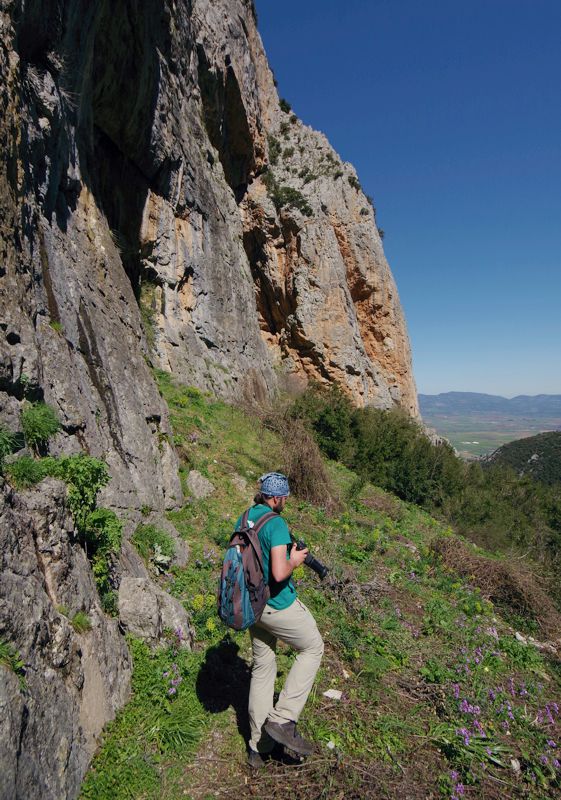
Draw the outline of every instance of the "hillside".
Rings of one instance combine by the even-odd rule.
[[[559,432],[548,432],[506,444],[494,452],[486,459],[486,463],[507,465],[511,467],[520,475],[528,475],[537,480],[549,485],[561,482],[561,431]]]
[[[221,555],[234,519],[249,501],[258,475],[266,468],[291,466],[292,447],[253,416],[174,384],[161,373],[160,387],[169,405],[175,440],[181,453],[183,480],[196,468],[215,488],[206,499],[192,499],[170,517],[191,549],[189,565],[164,571],[157,580],[188,608],[196,632],[193,652],[179,649],[177,638],[170,630],[168,647],[153,653],[139,641],[131,640],[134,663],[132,700],[109,727],[80,794],[92,800],[204,798],[215,797],[293,797],[298,800],[383,798],[474,797],[561,797],[556,746],[561,730],[558,702],[561,686],[557,644],[536,645],[561,635],[560,618],[538,582],[518,565],[486,555],[419,510],[367,484],[362,489],[352,473],[333,462],[326,465],[340,505],[330,511],[293,496],[285,510],[288,523],[331,570],[324,584],[302,566],[297,588],[315,615],[327,645],[323,664],[302,721],[305,733],[317,743],[317,752],[298,768],[289,758],[271,762],[257,775],[247,772],[244,743],[250,656],[248,634],[228,635],[216,617],[214,593]],[[289,667],[290,652],[279,648],[279,683]],[[343,692],[340,701],[324,696],[328,688]],[[171,680],[177,681],[177,691],[170,695]]]

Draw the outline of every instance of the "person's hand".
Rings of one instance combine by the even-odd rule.
[[[299,551],[296,547],[296,544],[293,544],[290,554],[290,559],[289,559],[293,569],[301,565],[305,560],[309,552],[308,548],[305,548]]]

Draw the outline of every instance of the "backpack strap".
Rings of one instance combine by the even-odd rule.
[[[261,516],[251,529],[249,529],[253,534],[258,535],[259,531],[263,528],[265,524],[273,518],[277,516],[277,512],[271,511]],[[249,540],[257,558],[262,572],[264,573],[261,551],[256,548],[256,546],[250,535]],[[244,513],[240,525],[240,531],[248,528],[248,519],[250,508]]]

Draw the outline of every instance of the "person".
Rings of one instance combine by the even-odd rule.
[[[262,551],[264,573],[270,589],[270,598],[259,621],[250,628],[253,657],[248,709],[251,735],[249,743],[248,764],[255,769],[264,765],[263,758],[272,751],[276,744],[282,745],[302,756],[310,755],[314,746],[297,732],[297,723],[312,687],[323,655],[324,645],[314,617],[298,597],[291,577],[294,569],[303,563],[308,553],[307,549],[297,550],[292,541],[287,524],[281,516],[290,493],[288,479],[282,473],[270,472],[260,478],[260,490],[249,513],[249,520],[254,523],[264,514],[272,510],[278,515],[267,522],[258,533]],[[298,652],[276,704],[274,706],[274,688],[277,671],[276,648],[278,638]]]

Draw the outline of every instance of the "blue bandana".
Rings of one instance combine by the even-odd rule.
[[[281,497],[290,495],[290,491],[287,477],[280,473],[273,472],[262,475],[259,479],[261,491],[263,494],[275,497]]]

